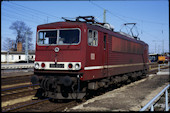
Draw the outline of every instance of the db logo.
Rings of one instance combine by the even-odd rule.
[[[57,46],[54,50],[55,52],[59,52],[59,48]]]

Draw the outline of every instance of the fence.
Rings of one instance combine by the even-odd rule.
[[[167,66],[165,65],[170,66],[170,65],[169,61],[167,64],[159,64],[158,67],[158,72],[162,71],[161,70],[161,66]]]
[[[150,107],[150,110],[153,111],[154,111],[154,105],[155,101],[155,99],[156,101],[159,96],[160,98],[165,91],[165,111],[169,111],[170,107],[169,109],[168,100],[168,89],[170,86],[170,84],[168,85],[158,94],[150,101],[141,109],[140,110],[140,111],[144,111],[148,108]]]

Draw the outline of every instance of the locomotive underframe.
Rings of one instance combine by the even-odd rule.
[[[88,89],[92,90],[96,90],[100,88],[104,88],[102,87],[106,88],[111,85],[116,85],[120,83],[128,83],[132,81],[134,81],[145,76],[147,76],[145,75],[149,72],[148,71],[147,69],[143,70],[140,70],[132,72],[119,74],[118,75],[114,75],[100,79],[95,80],[91,81],[89,81],[88,85]]]
[[[38,82],[40,86],[40,88],[37,92],[35,96],[40,97],[38,98],[44,97],[48,97],[56,99],[79,99],[83,98],[86,94],[85,86],[85,82],[79,80],[81,79],[82,73],[72,72],[71,74],[69,73],[57,73],[53,71],[44,71],[44,73],[43,74],[41,70],[40,72],[42,73],[37,73],[36,71],[34,77],[32,77],[32,79],[35,78],[36,76],[37,80],[33,80]]]
[[[83,73],[73,72],[71,73],[73,74],[67,73],[53,73],[53,71],[52,70],[50,74],[48,70],[48,75],[45,70],[46,73],[35,73],[35,74],[34,78],[36,76],[38,81],[40,84],[40,88],[37,92],[35,96],[40,98],[43,97],[47,97],[55,99],[81,99],[85,96],[89,89],[90,90],[96,90],[100,88],[105,88],[111,85],[116,85],[116,84],[124,82],[129,83],[130,81],[134,81],[146,75],[148,71],[147,69],[143,69],[145,70],[140,70],[132,72],[120,74],[118,75],[114,75],[100,79],[82,81],[81,78],[83,75]]]

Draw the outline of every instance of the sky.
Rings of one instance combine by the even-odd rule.
[[[104,8],[106,11],[106,22],[114,26],[114,31],[119,32],[120,30],[129,33],[129,28],[133,25],[128,26],[124,26],[125,23],[136,23],[136,27],[133,28],[134,34],[138,33],[138,37],[149,45],[149,53],[160,53],[169,51],[169,0],[119,0],[121,1],[116,0],[110,1],[112,0],[106,1],[95,1],[91,0],[89,1],[2,1],[1,4],[1,51],[2,51],[5,38],[10,38],[14,40],[16,39],[16,34],[13,30],[9,29],[13,22],[18,21],[16,20],[25,22],[28,27],[30,27],[33,32],[32,38],[33,38],[32,42],[34,46],[33,47],[35,50],[36,32],[37,25],[61,21],[65,21],[61,17],[66,17],[70,19],[73,19],[78,16],[94,16],[98,22],[103,22],[103,16]]]

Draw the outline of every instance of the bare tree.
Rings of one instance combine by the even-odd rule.
[[[15,42],[15,40],[10,39],[12,38],[7,37],[3,42],[3,46],[2,49],[8,51],[14,48]]]
[[[10,27],[11,30],[14,30],[14,32],[17,36],[16,35],[15,49],[17,48],[17,44],[18,42],[22,42],[22,50],[25,50],[26,37],[28,37],[28,50],[31,50],[32,48],[32,44],[33,46],[32,41],[32,36],[33,32],[32,32],[30,27],[29,27],[22,21],[15,21],[15,23],[14,21]]]

